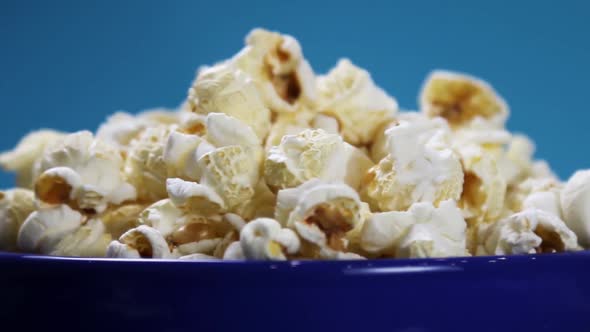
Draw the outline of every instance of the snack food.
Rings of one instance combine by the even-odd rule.
[[[507,132],[508,105],[494,88],[483,80],[458,73],[435,71],[428,76],[419,95],[419,112],[400,112],[396,99],[379,87],[368,72],[344,58],[325,75],[315,74],[295,37],[257,28],[248,35],[243,49],[225,61],[199,69],[179,110],[152,110],[135,115],[119,112],[108,118],[94,134],[86,130],[69,134],[45,129],[28,134],[13,150],[0,154],[0,167],[17,174],[17,188],[0,192],[0,250],[66,256],[105,257],[125,259],[246,260],[408,258],[547,253],[579,250],[590,247],[590,170],[580,171],[564,184],[552,173],[546,162],[533,159],[534,144],[528,137]]]

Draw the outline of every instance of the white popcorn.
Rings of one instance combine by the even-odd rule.
[[[151,205],[142,211],[138,219],[138,223],[152,227],[165,237],[169,236],[175,230],[179,227],[179,223],[185,214],[173,204],[170,199],[163,199]]]
[[[302,254],[307,257],[334,258],[338,252],[346,252],[350,241],[354,241],[362,226],[368,212],[368,207],[360,201],[358,194],[350,187],[341,183],[328,183],[317,180],[311,180],[296,188],[282,190],[278,192],[276,218],[282,224],[296,231],[299,236],[305,241],[302,245]]]
[[[387,130],[389,155],[381,160],[377,165],[369,170],[365,185],[361,193],[373,210],[382,211],[392,211],[407,210],[414,202],[431,202],[436,205],[443,200],[451,199],[458,200],[462,192],[463,180],[463,174],[460,161],[447,142],[446,132],[427,122],[410,122],[402,121],[397,125]]]
[[[338,120],[334,117],[322,114],[318,114],[311,120],[311,126],[316,129],[321,129],[330,134],[339,134],[339,128],[340,126]]]
[[[231,226],[227,224],[221,218],[206,218],[192,215],[187,215],[179,223],[184,224],[167,237],[169,242],[174,248],[179,255],[186,255],[198,253],[205,254],[214,254],[217,247],[221,245],[225,237],[231,230]]]
[[[225,212],[226,207],[224,201],[214,190],[207,186],[197,183],[184,181],[180,179],[167,179],[167,189],[171,201],[177,208],[186,213],[196,213],[205,216],[217,215]]]
[[[369,168],[373,166],[370,160],[354,147],[344,142],[340,136],[333,134],[329,134],[319,128],[314,130],[305,130],[297,135],[288,135],[283,137],[281,144],[269,150],[264,165],[264,177],[270,188],[276,191],[282,189],[295,187],[307,181],[315,178],[327,181],[346,181],[350,185],[356,188],[360,185],[361,179]]]
[[[508,143],[507,149],[502,153],[498,159],[498,167],[501,174],[509,185],[514,185],[526,178],[533,175],[533,171],[534,163],[532,159],[535,149],[534,143],[530,139],[523,135],[514,135]]]
[[[481,243],[483,247],[478,252],[493,255],[547,253],[579,250],[576,234],[570,230],[560,218],[552,214],[539,210],[533,208],[522,211],[499,221],[485,231]]]
[[[137,198],[141,200],[153,202],[167,197],[165,182],[168,172],[164,156],[164,151],[172,128],[164,125],[160,125],[148,128],[132,141],[129,148],[128,156],[125,163],[125,174],[128,179],[137,189]]]
[[[8,171],[16,172],[17,178],[17,185],[24,188],[28,188],[32,189],[36,176],[34,168],[46,147],[51,145],[55,142],[62,139],[67,134],[51,130],[38,130],[30,133],[22,138],[14,150],[6,152],[0,153],[0,167]]]
[[[266,140],[265,147],[267,150],[274,146],[279,145],[283,137],[287,135],[296,135],[307,129],[313,128],[312,123],[317,115],[316,113],[307,108],[300,108],[296,112],[284,113],[277,113],[276,118],[273,123],[269,134]]]
[[[197,150],[200,145],[207,145],[208,143],[198,136],[190,134],[186,134],[179,131],[172,131],[167,140],[163,153],[163,157],[167,170],[167,177],[178,177],[189,180],[198,180],[200,177],[200,170],[197,164],[198,157],[197,154]]]
[[[253,128],[259,138],[265,138],[270,128],[270,111],[265,105],[251,77],[237,68],[230,62],[226,62],[215,66],[206,68],[200,71],[193,85],[189,91],[188,104],[191,111],[203,114],[214,113],[224,113],[237,119],[245,123]]]
[[[250,126],[236,118],[220,113],[209,113],[206,118],[206,124],[207,132],[206,137],[207,141],[216,147],[222,147],[236,145],[254,147],[258,148],[261,144],[261,140],[252,129]]]
[[[274,212],[276,204],[276,195],[272,192],[263,179],[260,180],[254,189],[254,196],[248,201],[234,208],[234,212],[245,219],[250,220],[258,218],[270,218],[274,217]]]
[[[108,246],[112,239],[111,235],[107,233],[104,225],[100,219],[92,219],[72,233],[68,234],[58,243],[50,254],[56,256],[68,256],[91,257],[104,257]]]
[[[413,204],[407,212],[395,211],[373,214],[364,225],[361,237],[361,246],[364,250],[373,255],[394,256],[399,258],[463,256],[468,255],[466,248],[466,223],[462,216],[461,211],[453,200],[447,200],[440,203],[439,207],[434,207],[431,203],[423,202]]]
[[[224,254],[223,259],[224,260],[245,260],[246,258],[244,254],[242,248],[241,243],[240,241],[236,241],[229,245]]]
[[[347,142],[354,145],[365,145],[371,143],[379,128],[393,119],[397,111],[397,102],[384,91],[375,85],[368,72],[355,66],[347,59],[341,59],[336,66],[327,75],[318,77],[317,82],[318,96],[318,105],[320,112],[333,116],[338,120],[340,133]]]
[[[493,89],[490,85],[479,79],[462,74],[444,71],[434,71],[427,78],[420,94],[420,106],[423,113],[431,117],[439,116],[445,118],[452,128],[458,128],[467,124],[478,117],[497,124],[499,126],[503,125],[508,116],[508,107],[504,101]]]
[[[136,198],[136,191],[134,187],[125,181],[122,171],[123,161],[116,148],[97,139],[96,140],[90,132],[83,131],[66,136],[47,148],[38,163],[39,178],[35,181],[35,193],[42,202],[49,204],[69,204],[79,209],[92,213],[103,212],[109,204],[118,204]]]
[[[173,258],[172,254],[165,239],[160,232],[146,225],[142,225],[125,233],[116,241],[112,241],[107,248],[106,256],[112,258],[143,258],[166,259]]]
[[[283,229],[277,221],[269,218],[260,218],[250,222],[244,226],[240,234],[240,242],[244,256],[248,259],[257,260],[283,260],[287,259],[287,255],[293,255],[299,250],[300,242],[296,234],[291,229]]]
[[[528,208],[536,208],[553,214],[561,218],[562,216],[560,199],[560,195],[563,185],[553,178],[530,178],[517,184],[510,186],[506,196],[506,201],[505,208],[516,213]]]
[[[42,209],[31,213],[22,225],[18,233],[17,242],[18,249],[24,252],[33,253],[49,254],[54,251],[59,242],[68,235],[77,231],[85,221],[85,216],[65,205],[59,205],[54,207]]]
[[[586,247],[590,247],[590,170],[581,170],[574,173],[567,182],[561,193],[561,205],[565,222],[576,234],[580,240],[580,244]]]
[[[202,261],[214,261],[219,260],[219,259],[213,256],[198,253],[196,254],[192,254],[184,256],[179,257],[180,260]]]
[[[275,112],[295,112],[298,103],[313,104],[316,98],[316,94],[314,82],[315,78],[312,68],[304,58],[299,43],[293,37],[261,29],[253,29],[246,38],[246,47],[230,60],[234,64],[252,78],[258,89],[266,106]]]
[[[234,146],[225,146],[205,154],[199,159],[198,163],[202,173],[199,183],[214,190],[223,200],[228,211],[248,202],[252,199],[255,193],[255,189],[260,179],[261,174],[260,163],[257,149],[246,146],[232,145]]]
[[[34,197],[33,192],[27,189],[11,189],[13,190],[0,191],[0,250],[7,251],[15,251],[17,248],[17,237],[19,229],[30,214],[35,210]]]

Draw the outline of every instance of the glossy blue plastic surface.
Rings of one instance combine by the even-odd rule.
[[[0,254],[0,321],[3,327],[18,326],[18,331],[44,330],[99,331],[383,331],[416,332],[445,331],[453,332],[516,331],[590,331],[590,252],[572,254],[411,260],[356,261],[350,262],[202,262],[180,261],[117,261],[97,259],[59,258],[5,254]]]

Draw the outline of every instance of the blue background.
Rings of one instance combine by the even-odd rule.
[[[343,55],[371,72],[376,82],[397,98],[403,108],[415,108],[418,90],[426,74],[432,69],[441,68],[467,72],[483,78],[493,84],[509,103],[512,113],[508,125],[511,130],[527,133],[537,142],[537,157],[547,159],[562,178],[567,178],[574,169],[590,167],[590,155],[586,146],[590,133],[587,129],[590,118],[588,91],[590,76],[590,6],[581,1],[476,1],[406,1],[402,2],[354,1],[301,2],[289,1],[205,1],[2,1],[0,8],[0,150],[9,149],[28,131],[42,127],[58,128],[62,130],[95,129],[108,114],[120,109],[134,112],[157,106],[174,107],[182,101],[198,65],[211,63],[229,57],[241,48],[244,37],[251,28],[260,26],[292,34],[302,43],[305,54],[317,72],[325,72]],[[0,187],[11,186],[12,176],[1,174]]]

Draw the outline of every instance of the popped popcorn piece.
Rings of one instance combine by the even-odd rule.
[[[301,254],[305,257],[322,258],[335,258],[339,252],[348,252],[349,243],[357,237],[368,212],[368,207],[360,199],[356,191],[345,184],[339,183],[329,183],[318,180],[311,180],[298,187],[279,191],[277,201],[276,219],[283,225],[295,230],[303,241],[301,250]]]
[[[318,99],[318,107],[320,112],[333,116],[338,120],[340,133],[347,142],[354,145],[366,145],[372,141],[380,127],[393,119],[397,111],[397,102],[384,91],[375,85],[368,72],[354,65],[347,59],[340,59],[337,64],[327,75],[318,77],[317,81]]]
[[[122,234],[131,229],[139,226],[139,217],[146,208],[145,204],[130,203],[111,208],[104,212],[100,217],[101,220],[105,227],[106,232],[110,234],[114,238],[119,238]]]
[[[186,134],[176,130],[169,134],[163,153],[163,159],[166,166],[168,178],[172,178],[177,177],[189,180],[198,180],[201,176],[199,168],[197,164],[198,157],[197,154],[197,150],[201,144],[205,145],[209,144],[198,136],[190,134]]]
[[[322,114],[318,114],[311,120],[311,126],[316,129],[321,129],[330,134],[339,134],[340,129],[339,128],[340,126],[337,119],[331,116]]]
[[[467,124],[478,117],[502,126],[508,116],[508,107],[504,101],[493,89],[489,84],[477,78],[457,73],[442,71],[434,71],[427,78],[421,91],[419,101],[422,112],[431,117],[441,116],[446,119],[452,128],[458,128]]]
[[[259,138],[265,138],[269,131],[271,122],[271,112],[264,104],[255,84],[251,77],[239,69],[229,61],[218,65],[200,70],[196,79],[189,91],[187,103],[190,110],[201,114],[216,113],[224,113],[246,123],[255,131]]]
[[[294,112],[297,108],[297,104],[313,104],[316,98],[316,94],[314,82],[315,78],[312,68],[304,58],[301,48],[296,39],[291,36],[260,29],[253,29],[246,38],[246,46],[230,60],[240,69],[249,75],[257,86],[264,102],[268,108],[275,112]]]
[[[311,129],[313,121],[317,115],[316,113],[307,108],[301,108],[294,112],[286,113],[277,113],[276,118],[273,123],[269,134],[266,140],[265,147],[267,150],[274,146],[279,145],[283,137],[287,135],[296,135],[307,129]]]
[[[11,151],[4,152],[0,154],[0,167],[5,170],[15,172],[17,176],[17,184],[19,187],[33,189],[34,179],[38,176],[34,169],[40,157],[48,145],[49,147],[57,141],[62,139],[67,134],[56,131],[50,130],[38,130],[30,133],[21,139],[15,148]]]
[[[77,231],[86,220],[85,216],[66,205],[58,205],[53,207],[41,209],[30,214],[19,229],[17,240],[17,246],[20,251],[30,253],[51,254],[56,248],[60,241],[68,235]]]
[[[183,218],[184,214],[181,210],[174,205],[170,199],[163,199],[151,205],[141,212],[138,219],[139,224],[146,225],[153,228],[165,237],[169,236],[174,230],[178,228],[179,221]]]
[[[185,213],[195,213],[204,216],[218,215],[226,211],[225,201],[212,189],[208,186],[192,182],[184,181],[180,179],[167,179],[167,188],[170,201],[179,209]]]
[[[167,259],[173,258],[172,254],[168,246],[168,244],[160,232],[155,229],[145,225],[141,225],[136,228],[130,230],[126,232],[116,241],[112,241],[108,246],[106,256],[112,258],[125,258],[129,259],[142,258]]]
[[[246,258],[243,252],[242,247],[240,241],[236,241],[229,245],[224,254],[223,259],[224,260],[245,260]]]
[[[36,167],[40,175],[35,182],[35,194],[42,202],[55,205],[62,204],[68,204],[78,209],[92,214],[103,212],[109,204],[119,204],[136,198],[136,189],[124,179],[122,171],[123,161],[119,153],[118,149],[93,137],[92,132],[82,131],[67,136],[46,148]]]
[[[276,195],[272,192],[263,179],[260,180],[254,189],[254,196],[248,201],[237,206],[233,209],[236,214],[247,220],[250,220],[258,218],[270,218],[274,217],[274,212],[276,204]]]
[[[208,187],[214,190],[223,200],[228,211],[229,211],[251,200],[255,193],[255,189],[261,177],[261,162],[258,157],[259,153],[256,148],[245,146],[234,145],[219,148],[207,153],[200,158],[198,163],[202,173],[200,184]]]
[[[300,242],[295,232],[289,229],[283,229],[277,221],[269,218],[260,218],[250,222],[244,226],[240,234],[240,242],[244,256],[248,259],[255,260],[286,260],[288,255],[293,255],[299,250]]]
[[[472,219],[476,222],[483,221],[495,221],[500,217],[503,211],[507,185],[505,180],[498,169],[497,160],[493,155],[488,153],[478,145],[472,144],[459,150],[463,166],[464,176],[463,189],[459,206],[461,206],[467,219]]]
[[[0,191],[0,250],[7,251],[15,251],[17,248],[17,237],[19,229],[30,214],[35,210],[34,197],[34,193],[27,189],[17,189]]]
[[[219,259],[213,256],[198,253],[196,254],[192,254],[184,256],[179,257],[180,260],[184,260],[201,261],[214,261],[219,260]]]
[[[505,201],[505,208],[516,213],[528,208],[536,208],[553,214],[561,218],[562,216],[560,198],[560,193],[563,187],[561,183],[552,178],[528,178],[528,179],[508,188]]]
[[[206,118],[206,126],[207,130],[206,137],[207,141],[216,147],[222,147],[236,145],[254,147],[259,147],[261,144],[261,140],[252,129],[250,126],[236,118],[220,113],[209,113]]]
[[[582,246],[586,247],[590,247],[590,170],[579,170],[572,175],[561,192],[561,205],[565,222],[577,235]]]
[[[381,160],[377,165],[370,169],[365,180],[365,184],[361,192],[362,198],[371,205],[372,210],[379,211],[402,211],[408,209],[414,202],[431,202],[438,206],[439,202],[449,199],[458,200],[462,192],[463,180],[463,173],[459,159],[450,146],[444,130],[438,129],[433,133],[430,124],[402,121],[397,125],[387,130],[389,155]]]
[[[131,142],[129,149],[128,156],[125,162],[124,172],[129,182],[137,188],[137,198],[142,201],[153,202],[167,197],[166,188],[165,184],[168,172],[164,156],[164,152],[171,130],[171,126],[160,125],[148,128],[141,133],[138,137]]]
[[[428,202],[414,203],[407,212],[395,211],[378,213],[371,216],[364,225],[361,237],[361,247],[370,254],[375,255],[403,258],[463,256],[468,255],[466,248],[466,223],[462,216],[461,211],[453,200],[445,200],[436,207]]]
[[[502,153],[498,159],[498,167],[501,174],[505,179],[508,185],[515,185],[527,178],[533,176],[533,166],[534,168],[533,156],[535,149],[534,143],[527,137],[523,135],[514,135],[508,143],[506,151]]]
[[[100,219],[92,219],[72,233],[68,234],[58,243],[50,254],[56,256],[67,256],[90,257],[105,257],[108,245],[112,240],[112,236],[106,232],[106,228]]]
[[[515,254],[548,253],[579,250],[576,234],[568,228],[564,222],[558,217],[554,215],[538,209],[531,208],[515,214],[507,218],[501,220],[491,226],[485,233],[481,241],[482,247],[479,251],[480,254],[498,255]]]

